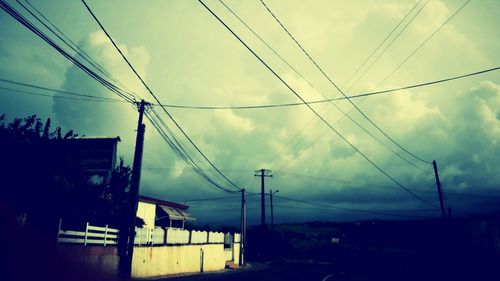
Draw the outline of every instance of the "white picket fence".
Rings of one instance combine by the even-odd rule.
[[[93,226],[88,223],[87,222],[85,231],[62,230],[59,227],[57,241],[60,243],[72,243],[81,244],[88,245],[86,244],[103,245],[114,245],[118,243],[119,229],[109,228],[107,225],[103,227]]]
[[[236,243],[240,243],[241,241],[241,234],[239,233],[235,233],[234,236],[233,242]]]
[[[136,228],[136,236],[134,242],[135,245],[173,245],[196,244],[223,244],[227,241],[227,237],[232,235],[228,233],[216,232],[198,231],[194,230],[190,231],[176,228],[167,228],[163,229],[159,227],[154,228]]]
[[[195,230],[191,231],[191,244],[206,244],[208,241],[208,233],[205,231],[198,231]]]
[[[240,238],[240,234],[236,233],[232,236],[230,233],[199,231],[193,230],[191,231],[174,228],[160,228],[162,227],[146,228],[136,228],[136,233],[134,241],[135,245],[143,246],[150,245],[174,245],[197,244],[232,244],[232,242],[239,242]],[[119,230],[114,228],[94,226],[87,223],[84,231],[64,230],[59,227],[57,241],[60,243],[67,243],[101,245],[114,245],[118,244]]]
[[[166,231],[166,244],[189,244],[190,242],[190,231],[178,229],[167,228]]]

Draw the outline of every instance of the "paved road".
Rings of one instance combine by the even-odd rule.
[[[200,275],[165,278],[160,280],[169,281],[192,281],[225,280],[239,280],[243,281],[252,280],[265,281],[294,280],[329,281],[333,280],[333,275],[335,268],[333,264],[324,264],[300,262],[281,262],[263,263],[252,263],[251,269],[237,270],[220,273],[208,273]]]

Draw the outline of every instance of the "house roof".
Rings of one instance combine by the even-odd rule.
[[[185,210],[189,209],[189,206],[177,203],[166,201],[149,197],[141,195],[139,197],[139,201],[144,202],[146,202],[156,204],[162,206],[166,206],[183,210]]]
[[[77,138],[69,139],[68,140],[87,140],[93,141],[91,140],[100,141],[115,141],[120,142],[121,140],[119,136],[115,137],[103,136],[78,136]]]

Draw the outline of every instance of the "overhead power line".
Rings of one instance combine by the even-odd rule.
[[[402,217],[425,218],[437,218],[435,217],[424,216],[405,214],[392,213],[385,210],[386,211],[371,210],[361,209],[349,208],[328,204],[323,203],[297,199],[292,198],[283,196],[273,195],[273,197],[293,202],[300,203],[333,209],[350,212],[361,213],[390,216]],[[410,211],[416,211],[414,210],[394,210],[394,212],[398,212],[403,211],[407,212]],[[437,211],[439,209],[434,209]]]
[[[281,56],[264,40],[247,24],[243,20],[243,19],[236,14],[232,9],[221,0],[218,1],[231,13],[248,29],[266,46],[288,66],[300,77],[310,86],[318,93],[326,99],[328,98],[321,92],[308,80],[296,69]],[[349,115],[337,105],[334,101],[330,101],[331,105],[332,105],[346,117],[350,120],[359,128],[371,137],[381,145],[401,159],[411,165],[417,168],[421,168],[409,160],[404,157],[392,148],[386,144],[374,134],[368,130],[357,121]]]
[[[21,86],[48,91],[63,94],[87,98],[90,98],[96,100],[115,102],[126,102],[125,100],[119,99],[103,97],[98,96],[79,93],[68,91],[55,89],[37,85],[20,82],[7,79],[0,78],[0,81],[4,82]],[[49,95],[44,95],[47,96],[53,97],[57,97],[59,96]],[[8,90],[12,90],[14,89],[10,89]],[[37,93],[33,93],[31,94],[35,94]],[[15,90],[18,91],[20,90]]]
[[[0,0],[0,7],[17,21],[43,40],[63,56],[70,61],[76,66],[86,73],[98,82],[120,97],[129,102],[132,103],[135,101],[134,95],[128,93],[119,87],[107,80],[87,66],[82,63],[75,57],[71,55],[58,44],[26,18],[22,15],[12,6],[4,0]],[[53,34],[55,32],[49,27],[47,27]],[[38,21],[42,21],[39,18],[35,17]],[[61,39],[64,43],[66,42]]]
[[[146,113],[146,116],[153,126],[157,131],[160,135],[167,143],[176,154],[190,166],[194,172],[195,172],[203,179],[212,186],[213,186],[220,190],[225,192],[232,193],[237,192],[228,189],[220,185],[209,176],[196,162],[189,154],[186,150],[174,136],[173,138],[173,134],[169,128],[165,124],[162,119],[158,116],[154,109],[151,110],[152,114],[149,112]]]
[[[306,138],[307,133],[301,135],[301,132],[311,124],[315,120],[313,116],[308,122],[302,129],[298,131],[289,143],[282,149],[272,158],[271,163],[272,163],[276,160],[279,155],[282,160],[278,163],[284,162],[285,156],[293,152],[296,147]],[[413,11],[418,5],[422,1],[419,0],[413,7],[401,20],[382,41],[369,55],[359,66],[352,74],[344,84],[343,88],[345,88],[348,83],[362,68],[371,58],[377,51],[390,37],[406,19]],[[321,138],[329,131],[325,129],[325,132],[318,137],[315,141],[308,146],[311,147]],[[409,23],[393,38],[390,44],[392,44],[406,27]],[[293,161],[287,161],[285,165],[290,165]],[[299,155],[293,159],[296,159],[303,152],[299,152]],[[307,132],[311,132],[313,127],[311,127]],[[410,23],[416,15],[409,21]],[[295,139],[299,139],[294,144]],[[320,123],[317,123],[312,126],[315,126]],[[353,110],[351,109],[348,113]],[[383,52],[385,52],[385,48]],[[342,116],[345,117],[346,115]]]
[[[235,198],[239,198],[242,196],[236,195],[232,196],[219,197],[203,198],[195,199],[181,200],[177,202],[193,202],[206,201],[210,201],[223,200]]]
[[[388,75],[377,85],[381,85],[405,64],[412,56],[416,53],[431,39],[449,22],[472,0],[467,0],[449,17],[432,33],[411,53]]]
[[[333,86],[342,94],[361,115],[381,133],[394,144],[405,152],[410,155],[416,159],[428,164],[431,164],[431,162],[427,161],[411,152],[396,141],[390,136],[378,125],[359,108],[354,102],[350,100],[347,96],[336,84],[332,79],[319,65],[304,48],[295,38],[290,32],[265,3],[263,0],[260,1],[266,9],[279,24],[283,29],[302,51],[315,66],[330,83]]]
[[[0,87],[0,89],[4,90],[9,92],[1,92],[2,94],[9,93],[16,93],[29,95],[45,97],[58,99],[77,100],[81,101],[102,102],[116,102],[113,100],[109,100],[101,99],[97,97],[95,98],[83,97],[79,97],[65,96],[49,94],[33,92],[22,90],[4,87]],[[117,100],[121,102],[123,101],[119,100]]]
[[[37,20],[63,42],[72,50],[78,55],[99,71],[105,76],[112,81],[117,84],[121,87],[123,91],[132,96],[138,97],[134,93],[115,78],[100,64],[96,61],[81,48],[72,40],[60,29],[54,24],[40,11],[33,5],[27,0],[23,0],[30,8],[24,5],[18,0],[15,1]],[[34,14],[37,13],[41,18]],[[33,11],[29,10],[33,8]]]
[[[474,72],[456,76],[421,83],[407,86],[371,92],[364,93],[348,96],[349,99],[355,99],[359,98],[379,95],[428,86],[439,84],[478,75],[500,70],[500,66],[490,68]],[[249,105],[227,106],[205,106],[191,105],[169,104],[163,104],[161,105],[167,108],[194,109],[207,110],[228,110],[251,109],[260,109],[286,107],[305,106],[304,102],[299,102],[295,103],[286,103],[262,105]],[[65,94],[99,99],[118,102],[126,102],[123,100],[103,97],[67,91],[31,84],[0,78],[0,81],[33,88],[60,93]],[[345,97],[322,100],[308,101],[307,104],[317,104],[346,99]]]
[[[344,84],[343,88],[344,88],[348,85],[352,78],[353,78],[357,75],[364,65],[368,62],[390,37],[408,17],[412,13],[422,0],[420,0],[416,2],[412,8],[399,22],[388,34],[379,44],[376,48],[372,50],[372,51],[359,66],[350,76],[346,81]],[[399,34],[394,37],[392,41],[393,41],[399,37],[399,36],[409,23],[404,27],[403,27]],[[410,23],[416,15],[409,21]],[[392,42],[388,44],[389,46],[393,43]],[[385,49],[381,52],[381,53],[385,52]],[[346,91],[349,92],[349,90]],[[354,84],[356,83],[355,81]]]
[[[152,90],[143,79],[130,62],[117,45],[110,35],[96,16],[84,0],[82,2],[90,14],[108,38],[124,60],[140,81],[145,88],[157,102],[160,106],[162,104],[157,96],[153,92]],[[161,106],[164,112],[175,125],[184,136],[198,152],[217,172],[221,176],[233,187],[237,190],[242,190],[235,183],[228,178],[214,165],[194,142],[187,134],[173,117],[166,109],[165,107]]]
[[[384,48],[361,74],[357,77],[346,91],[348,92],[356,85],[358,81],[362,79],[368,72],[379,60],[394,43],[415,19],[426,6],[429,2],[431,0],[427,0],[416,12],[411,18],[403,27],[391,40]],[[420,2],[420,0],[414,7],[406,16],[410,15],[413,10],[417,7]]]
[[[278,74],[254,51],[218,16],[207,6],[205,4],[202,0],[198,0],[226,29],[249,51],[279,80],[296,96],[320,119],[336,134],[353,149],[359,154],[374,167],[380,172],[392,181],[399,187],[403,189],[419,200],[429,205],[434,206],[434,205],[411,191],[389,174],[377,164],[369,158],[341,134],[325,119],[294,90],[282,77]]]
[[[193,109],[210,110],[219,110],[228,109],[232,110],[245,109],[261,109],[279,107],[285,107],[304,106],[307,104],[314,104],[327,103],[331,101],[338,101],[348,99],[354,99],[385,94],[416,88],[434,85],[452,81],[473,76],[475,76],[499,70],[500,66],[486,69],[470,73],[426,82],[395,88],[358,94],[345,97],[341,97],[321,100],[309,101],[305,103],[301,102],[293,103],[286,103],[262,105],[249,105],[227,106],[202,106],[190,105],[168,104],[162,104],[162,106],[173,108]]]
[[[235,195],[231,196],[217,197],[203,198],[189,199],[183,200],[179,200],[176,202],[184,203],[191,202],[210,201],[214,201],[230,199],[237,198],[241,198],[241,196],[239,195]],[[255,193],[253,194],[248,194],[247,197],[258,195],[259,194]],[[238,203],[239,207],[241,203],[238,200]],[[251,202],[254,203],[260,203],[258,202]]]

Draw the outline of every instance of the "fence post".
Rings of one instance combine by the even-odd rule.
[[[59,237],[62,224],[62,216],[59,221],[58,229],[57,234],[57,240],[55,241],[59,242]]]
[[[106,246],[107,238],[108,225],[106,223],[105,227],[104,238],[104,248]]]
[[[167,228],[164,228],[164,233],[163,237],[164,241],[163,241],[166,246],[167,242]]]
[[[88,245],[87,244],[87,238],[88,234],[89,222],[87,222],[86,225],[84,240],[84,246]]]

